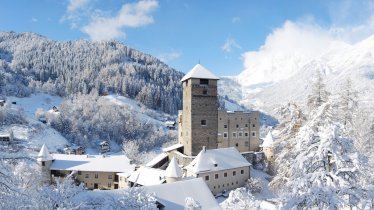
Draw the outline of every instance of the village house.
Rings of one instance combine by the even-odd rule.
[[[10,144],[12,141],[13,143],[14,138],[13,131],[11,130],[7,133],[0,133],[0,141],[1,143]]]
[[[131,164],[131,161],[124,155],[78,155],[56,154],[51,155],[45,145],[43,145],[39,153],[37,160],[41,167],[41,169],[44,179],[49,182],[53,182],[55,178],[64,178],[67,176],[71,176],[78,181],[85,184],[88,189],[119,189],[119,184],[118,173],[128,173],[135,170],[135,165]]]
[[[245,182],[250,178],[250,168],[251,164],[233,147],[229,148],[224,148],[207,150],[204,148],[189,165],[185,168],[186,170],[187,176],[202,177],[214,195],[240,187],[244,186]]]
[[[99,149],[100,153],[106,153],[110,151],[110,145],[108,141],[103,141],[99,143]]]
[[[85,151],[84,148],[82,146],[74,145],[73,146],[69,146],[64,148],[65,155],[66,154],[82,155],[86,152]]]
[[[166,121],[165,123],[166,127],[170,130],[175,130],[176,126],[176,122],[174,121]]]

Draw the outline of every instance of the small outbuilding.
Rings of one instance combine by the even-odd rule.
[[[102,141],[99,145],[100,154],[101,153],[105,153],[110,151],[110,145],[108,141]]]

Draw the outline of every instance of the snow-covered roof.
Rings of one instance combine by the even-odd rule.
[[[156,156],[156,157],[146,164],[147,167],[152,167],[167,157],[169,156],[165,153],[162,153]]]
[[[53,162],[51,166],[50,165],[50,170],[68,170],[75,171],[73,170],[82,171],[87,171],[110,172],[127,172],[135,170],[135,165],[131,164],[129,159],[124,155],[113,155],[109,156],[97,155],[75,155],[57,154],[53,154]]]
[[[274,142],[273,137],[271,133],[271,131],[269,131],[262,144],[261,147],[270,147],[272,146]]]
[[[177,162],[174,157],[173,157],[165,171],[165,176],[168,177],[182,177],[183,173],[181,169],[178,165]]]
[[[133,172],[128,179],[130,181],[138,184],[144,186],[154,185],[161,184],[164,182],[165,182],[165,172],[164,170],[146,167],[140,167],[140,168]]]
[[[37,157],[37,161],[48,161],[53,159],[51,155],[48,150],[47,146],[44,144],[43,144],[41,149]]]
[[[228,148],[225,148],[205,150],[203,149],[196,157],[186,168],[188,170],[196,174],[201,172],[218,171],[225,170],[242,167],[248,166],[252,165],[238,152],[237,148],[232,147]]]
[[[216,76],[208,70],[201,65],[200,64],[196,64],[191,70],[191,71],[186,74],[181,80],[182,83],[184,81],[191,78],[210,79],[219,80],[219,77]]]
[[[162,151],[167,152],[178,149],[179,148],[183,147],[183,144],[178,144],[180,143],[176,144],[175,144],[166,148],[163,148]]]
[[[110,144],[106,141],[102,141],[102,143],[101,141],[99,145],[103,145]]]
[[[168,125],[175,125],[177,123],[174,121],[166,121],[165,124]]]
[[[192,179],[184,180],[176,182],[157,185],[146,186],[140,187],[146,192],[144,193],[153,194],[158,202],[165,206],[165,210],[185,210],[185,199],[188,197],[192,198],[200,204],[202,210],[222,210],[206,184],[202,178],[194,178]],[[72,199],[81,203],[89,202],[96,199],[100,199],[104,201],[111,199],[115,199],[123,197],[123,191],[127,191],[131,189],[127,189],[105,190],[91,191],[87,191],[80,193]]]
[[[213,210],[217,209],[221,209],[205,182],[200,178],[195,178],[166,184],[143,187],[144,190],[149,193],[155,193],[156,200],[164,205],[166,210],[185,210],[185,199],[188,197],[192,198],[196,201],[201,205],[201,209]]]

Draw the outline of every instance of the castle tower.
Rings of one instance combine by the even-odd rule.
[[[51,177],[49,168],[50,168],[53,159],[48,150],[47,146],[44,143],[38,155],[37,160],[37,161],[41,168],[42,176],[42,180],[46,182],[50,182],[51,181],[50,179]]]
[[[263,142],[261,146],[263,149],[264,155],[265,153],[266,160],[270,162],[274,160],[274,142],[273,137],[271,133],[271,131],[269,131]]]
[[[175,158],[173,157],[168,166],[166,169],[165,174],[166,182],[168,183],[172,183],[178,181],[180,181],[183,175],[182,169],[179,167],[177,163]]]
[[[182,78],[183,94],[183,108],[182,113],[179,114],[179,143],[183,144],[184,148],[184,154],[190,156],[196,156],[205,145],[207,149],[217,149],[218,119],[218,108],[217,85],[219,78],[210,72],[198,63],[193,69]]]

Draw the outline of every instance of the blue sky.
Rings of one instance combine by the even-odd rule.
[[[219,76],[239,74],[244,68],[244,53],[260,50],[266,41],[267,37],[283,26],[287,20],[299,23],[307,23],[326,30],[333,28],[352,28],[366,23],[372,16],[374,5],[370,0],[282,0],[257,0],[225,0],[145,0],[139,1],[117,0],[32,0],[0,0],[0,31],[35,32],[55,40],[63,41],[81,39],[101,40],[106,39],[116,39],[130,46],[163,59],[166,63],[180,71],[187,72],[199,61],[203,65]]]

